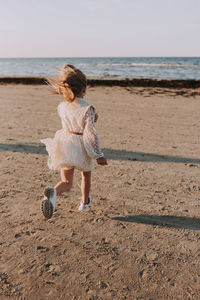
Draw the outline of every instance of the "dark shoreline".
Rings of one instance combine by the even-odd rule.
[[[110,86],[133,87],[151,87],[172,88],[179,89],[184,88],[193,89],[200,88],[200,80],[181,80],[153,79],[131,78],[88,78],[88,85],[91,86]],[[36,85],[45,85],[46,83],[46,78],[37,76],[37,77],[16,76],[10,77],[12,76],[5,77],[7,76],[0,76],[0,85],[3,84],[13,84]]]

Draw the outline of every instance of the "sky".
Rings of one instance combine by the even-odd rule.
[[[0,57],[105,57],[113,56],[117,57],[152,56],[200,56],[200,0],[0,0]]]

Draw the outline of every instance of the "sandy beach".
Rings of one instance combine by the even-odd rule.
[[[109,165],[105,167],[96,165],[92,175],[92,209],[83,215],[77,210],[81,196],[80,185],[80,173],[76,170],[72,192],[59,197],[56,210],[51,220],[45,220],[41,213],[40,205],[46,185],[55,185],[59,179],[59,172],[50,171],[47,166],[47,156],[44,146],[40,143],[40,139],[54,136],[55,131],[61,127],[56,108],[61,98],[51,94],[46,85],[16,85],[0,85],[0,106],[1,128],[0,154],[1,159],[0,230],[0,300],[15,299],[39,300],[50,299],[97,300],[101,299],[130,300],[181,300],[200,299],[200,122],[200,90],[183,89],[128,87],[88,87],[86,99],[95,105],[99,114],[99,119],[96,126],[99,134],[100,143]]]

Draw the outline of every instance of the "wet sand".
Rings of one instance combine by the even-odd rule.
[[[106,167],[96,166],[92,176],[92,207],[89,213],[82,214],[77,211],[81,195],[80,190],[80,173],[76,170],[73,190],[59,198],[55,214],[50,220],[44,220],[40,210],[40,204],[45,186],[57,184],[60,173],[48,170],[46,151],[39,139],[53,136],[56,130],[60,129],[60,121],[56,111],[60,98],[50,94],[47,86],[31,85],[0,85],[1,140],[0,145],[1,166],[0,223],[0,299],[68,299],[98,299],[171,300],[200,299],[200,167],[200,112],[200,96],[197,90],[178,90],[163,88],[121,87],[89,87],[86,99],[95,105],[99,114],[97,125],[101,146],[110,164]]]

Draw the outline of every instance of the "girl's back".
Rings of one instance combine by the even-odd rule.
[[[85,120],[86,114],[91,109],[94,113],[96,109],[82,98],[77,98],[71,103],[66,101],[62,102],[58,105],[58,113],[61,119],[62,125],[63,128],[70,131],[81,132],[83,132],[85,124]]]

